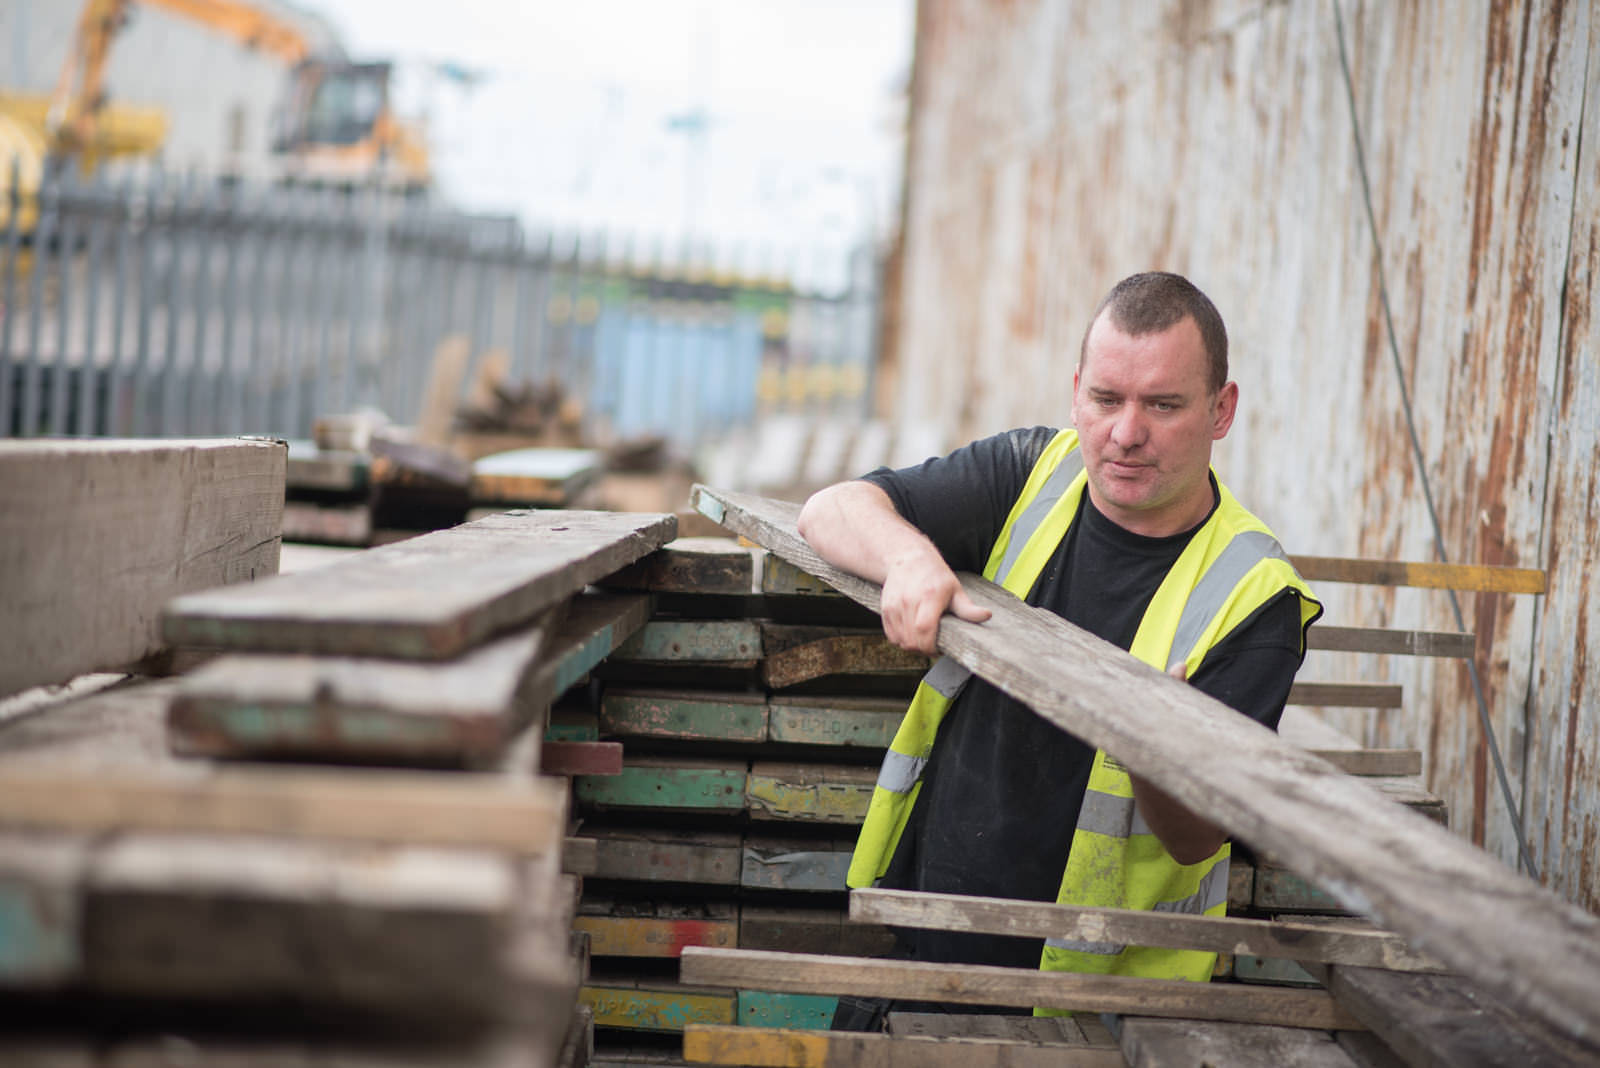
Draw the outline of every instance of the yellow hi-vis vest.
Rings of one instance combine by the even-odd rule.
[[[1322,610],[1267,527],[1243,508],[1219,481],[1220,502],[1166,575],[1143,615],[1129,653],[1158,670],[1169,671],[1181,663],[1192,678],[1214,646],[1287,588],[1299,592],[1303,633]],[[1057,901],[1066,904],[1222,915],[1226,908],[1229,846],[1193,866],[1177,864],[1138,814],[1127,772],[1102,750],[1095,756]],[[846,879],[850,887],[870,886],[883,876],[913,808],[941,720],[969,678],[967,670],[947,657],[937,660],[921,682],[885,756]],[[1074,520],[1087,481],[1075,429],[1059,432],[1036,462],[993,547],[982,575],[1024,600]],[[1215,953],[1049,939],[1042,953],[1042,969],[1207,980],[1214,967]]]

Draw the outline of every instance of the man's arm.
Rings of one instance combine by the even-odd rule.
[[[887,493],[875,485],[860,480],[837,484],[816,493],[803,505],[798,524],[800,533],[827,562],[883,586],[881,612],[886,637],[899,646],[933,655],[937,653],[936,641],[939,619],[947,609],[972,622],[986,621],[991,613],[973,603],[961,589],[957,577],[932,542],[898,513]]]

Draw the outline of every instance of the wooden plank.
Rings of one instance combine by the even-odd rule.
[[[564,873],[579,876],[596,874],[598,864],[598,853],[597,844],[594,839],[569,835],[563,840],[562,851],[562,869]]]
[[[1293,555],[1289,558],[1304,579],[1310,582],[1316,581],[1455,590],[1477,592],[1542,594],[1546,589],[1546,576],[1543,570],[1498,566],[1355,559]]]
[[[760,1068],[1122,1068],[1125,1062],[1120,1051],[1111,1049],[1021,1043],[995,1038],[929,1037],[779,1028],[693,1026],[685,1030],[684,1055],[690,1063],[756,1066]]]
[[[475,502],[491,502],[512,505],[540,505],[567,506],[579,491],[599,477],[602,461],[598,451],[587,449],[550,448],[524,448],[485,456],[472,463],[469,488],[470,497]]]
[[[730,947],[739,945],[740,925],[738,910],[731,904],[714,902],[687,904],[589,899],[582,903],[572,929],[589,934],[592,955],[598,957],[676,957],[688,945]]]
[[[742,990],[737,993],[736,1016],[738,1026],[822,1030],[829,1028],[837,1008],[838,998],[825,995],[808,995]]]
[[[684,758],[638,757],[626,759],[621,774],[606,776],[579,776],[574,779],[574,794],[580,802],[604,808],[636,808],[735,813],[745,809],[744,788],[748,769],[744,762]]]
[[[1234,958],[1231,974],[1238,982],[1289,986],[1316,987],[1322,985],[1296,961],[1282,958],[1264,957],[1248,954],[1240,954]]]
[[[1597,1063],[1593,1049],[1518,1013],[1488,989],[1483,976],[1401,974],[1370,968],[1308,965],[1345,1007],[1409,1065],[1425,1068],[1517,1068]]]
[[[1098,1023],[1098,1018],[1088,1016],[1058,1017],[1013,1016],[994,1014],[963,1014],[936,1012],[919,1013],[892,1011],[888,1014],[886,1032],[893,1035],[947,1038],[992,1038],[1020,1044],[1058,1046],[1092,1046],[1108,1049],[1117,1049],[1117,1040]]]
[[[670,516],[550,511],[505,513],[363,553],[310,573],[292,574],[234,589],[191,594],[168,605],[164,635],[173,643],[246,650],[438,660],[452,657],[495,633],[527,621],[602,576],[650,551],[673,536],[675,520]]]
[[[755,550],[725,536],[699,537],[683,536],[601,581],[605,587],[670,593],[748,595],[755,592]]]
[[[1325,923],[1272,921],[1166,912],[1066,906],[1051,903],[879,889],[852,890],[849,915],[852,920],[892,925],[1021,937],[1062,938],[1085,941],[1188,949],[1355,964],[1411,971],[1440,971],[1439,962],[1410,948],[1404,941],[1391,933],[1348,924],[1335,927]]]
[[[812,892],[845,892],[845,879],[854,845],[850,839],[817,840],[749,835],[744,844],[739,884],[747,887]]]
[[[689,947],[681,954],[680,973],[684,981],[777,991],[946,1001],[965,1004],[1047,1008],[1273,1024],[1324,1029],[1360,1027],[1324,992],[1029,970],[987,966],[941,964]]]
[[[1350,911],[1335,895],[1295,872],[1269,862],[1258,862],[1255,872],[1255,881],[1252,898],[1252,907],[1261,911],[1275,912],[1346,913]]]
[[[598,716],[585,708],[563,707],[551,708],[546,726],[545,740],[559,742],[587,742],[599,740]]]
[[[689,987],[663,982],[644,982],[630,983],[593,981],[580,988],[579,1000],[593,1010],[595,1026],[637,1030],[678,1032],[693,1024],[733,1024],[735,1017],[735,991]]]
[[[601,701],[599,726],[602,732],[613,736],[758,742],[766,740],[768,716],[766,700],[762,695],[732,692],[623,689],[608,686]]]
[[[894,948],[895,940],[888,928],[878,924],[847,922],[843,910],[762,906],[746,904],[740,909],[737,945],[743,949],[869,957],[886,955]]]
[[[752,663],[761,656],[761,628],[753,622],[741,620],[708,621],[700,620],[657,620],[649,623],[614,655],[613,659],[620,661],[671,662],[688,661]]]
[[[814,764],[795,764],[759,761],[752,764],[745,792],[748,806],[753,818],[777,819],[826,823],[859,824],[864,818],[878,773],[876,768]]]
[[[546,740],[539,747],[539,774],[551,776],[598,775],[620,774],[623,766],[623,748],[620,742],[553,742]]]
[[[768,701],[768,727],[770,740],[815,745],[843,746],[883,749],[889,745],[907,708],[907,702],[899,698],[774,696]]]
[[[1451,966],[1478,975],[1505,1002],[1590,1045],[1598,1043],[1600,1019],[1592,992],[1600,987],[1600,920],[1501,865],[1442,828],[1408,811],[1193,689],[1152,670],[1048,612],[1029,609],[977,577],[964,576],[963,589],[995,615],[981,625],[946,616],[940,625],[940,649],[1030,705],[1038,714],[1102,749],[1242,840],[1349,899],[1365,915]],[[794,530],[797,507],[697,487],[695,504],[714,519],[816,573],[870,608],[878,605],[877,587],[824,564]]]
[[[597,854],[594,876],[600,878],[731,886],[740,882],[740,835],[735,832],[692,831],[663,829],[641,830],[613,828],[585,828],[584,834],[595,839]]]
[[[62,683],[75,676],[139,661],[164,648],[160,625],[161,606],[178,594],[273,576],[278,568],[286,448],[279,442],[246,439],[141,441],[87,440],[0,441],[0,636],[0,698],[36,685]]]
[[[1287,1065],[1309,1068],[1355,1068],[1354,1063],[1329,1033],[1298,1028],[1217,1022],[1133,1018],[1121,1021],[1122,1052],[1131,1068],[1174,1068],[1181,1065],[1226,1065],[1232,1068],[1280,1068]]]
[[[819,678],[837,675],[921,674],[927,671],[931,661],[922,654],[904,650],[890,643],[881,632],[841,632],[836,628],[803,627],[780,624],[767,624],[762,627],[764,656],[761,666],[762,681],[769,687],[782,688]]]
[[[1392,749],[1313,749],[1307,750],[1349,775],[1390,777],[1420,775],[1422,770],[1422,758],[1420,750],[1400,748]]]
[[[404,772],[348,768],[335,771],[230,767],[214,770],[174,768],[159,774],[105,768],[90,772],[53,767],[13,765],[0,770],[0,826],[95,832],[119,830],[247,834],[421,845],[475,847],[541,855],[558,849],[567,808],[566,792],[552,780],[515,781],[488,774]]]
[[[496,759],[527,724],[649,618],[649,596],[590,593],[548,611],[542,618],[444,663],[301,655],[235,654],[216,659],[185,678],[174,697],[168,718],[174,746],[183,753],[258,758],[336,759],[483,766]]]
[[[1307,635],[1306,648],[1312,650],[1421,656],[1466,658],[1475,655],[1476,639],[1472,633],[1417,631],[1371,628],[1327,626],[1320,624],[1311,628]]]
[[[282,535],[285,540],[339,546],[364,547],[372,540],[373,530],[371,507],[366,503],[328,504],[289,500],[283,506]]]
[[[1326,707],[1374,708],[1403,708],[1403,689],[1401,685],[1384,684],[1295,682],[1291,687],[1287,702],[1291,705]]]
[[[764,559],[761,580],[761,591],[766,594],[816,596],[834,598],[841,596],[838,590],[825,581],[805,571],[782,556],[769,553]]]

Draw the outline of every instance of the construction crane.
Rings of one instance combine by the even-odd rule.
[[[295,26],[243,0],[86,0],[77,24],[72,47],[49,98],[10,95],[0,100],[0,112],[23,130],[12,139],[27,139],[27,131],[42,131],[43,150],[51,157],[73,157],[84,170],[92,170],[107,158],[152,155],[166,139],[166,118],[159,110],[108,104],[104,78],[111,51],[135,4],[158,9],[205,26],[283,61],[292,72],[286,104],[272,148],[285,162],[285,174],[313,182],[357,182],[375,178],[414,188],[425,188],[431,178],[428,151],[418,130],[394,118],[389,99],[390,66],[386,63],[352,63],[339,56],[315,54],[304,34]]]

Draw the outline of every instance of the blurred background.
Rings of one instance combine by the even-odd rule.
[[[400,426],[416,423],[430,392],[521,399],[525,425],[530,395],[565,421],[561,445],[656,441],[685,456],[781,411],[859,417],[871,410],[882,262],[897,227],[913,20],[912,0],[791,4],[782,0],[604,0],[586,4],[345,0],[9,0],[0,5],[0,241],[5,257],[0,279],[0,434],[183,435],[255,433],[310,439],[319,417],[369,410]],[[469,357],[440,368],[441,345],[464,337]],[[517,415],[480,411],[483,424]]]

